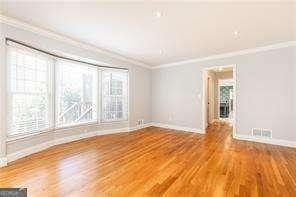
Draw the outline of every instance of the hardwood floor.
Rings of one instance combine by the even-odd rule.
[[[95,137],[57,146],[11,163],[6,167],[0,169],[0,187],[28,187],[28,196],[161,196],[282,196],[296,196],[296,149],[270,145],[234,140],[231,136],[231,128],[225,124],[218,123],[209,127],[206,135],[151,127],[135,132]]]

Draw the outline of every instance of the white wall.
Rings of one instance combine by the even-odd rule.
[[[295,76],[293,79],[293,70],[295,75],[295,47],[289,47],[287,48],[277,49],[253,54],[243,55],[200,62],[193,63],[189,63],[185,65],[154,69],[152,75],[152,120],[157,123],[168,124],[199,129],[202,130],[202,100],[198,98],[198,94],[202,94],[202,70],[207,67],[231,65],[236,64],[238,77],[237,86],[237,133],[244,135],[251,135],[251,128],[269,128],[273,130],[273,136],[275,139],[292,140],[296,141],[295,128],[295,117],[293,107],[295,100],[293,100],[293,94],[295,94]]]
[[[36,145],[50,141],[82,134],[86,132],[99,131],[103,131],[113,129],[132,127],[136,126],[137,120],[140,119],[144,119],[146,124],[147,123],[151,122],[151,74],[151,70],[146,68],[130,64],[130,63],[112,58],[100,53],[83,49],[66,43],[17,28],[13,27],[9,25],[0,23],[0,69],[0,116],[1,120],[0,125],[0,158],[9,154],[13,154]],[[72,129],[63,129],[52,132],[43,133],[34,136],[16,140],[6,143],[6,106],[5,102],[6,92],[6,52],[5,37],[7,37],[27,43],[42,49],[54,52],[62,52],[90,59],[107,63],[112,65],[129,68],[129,72],[130,76],[129,81],[129,96],[130,104],[129,109],[130,113],[128,122],[111,123],[71,128]]]

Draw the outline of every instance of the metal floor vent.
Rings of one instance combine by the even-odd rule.
[[[272,131],[271,129],[257,128],[253,128],[252,131],[252,135],[256,137],[272,138]]]

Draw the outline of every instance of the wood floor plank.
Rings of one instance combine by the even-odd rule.
[[[94,137],[53,147],[44,151],[34,154],[11,163],[6,167],[0,169],[0,187],[27,187],[29,196],[269,196],[296,196],[296,149],[271,145],[236,140],[232,138],[231,127],[225,123],[214,123],[208,128],[206,135],[152,127],[133,132]]]

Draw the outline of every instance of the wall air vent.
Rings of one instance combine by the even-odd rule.
[[[253,128],[252,131],[252,135],[255,137],[272,138],[272,131],[271,129],[257,128]]]

